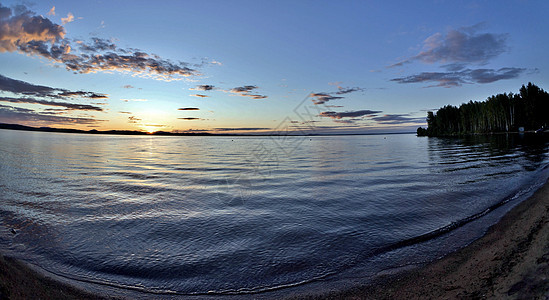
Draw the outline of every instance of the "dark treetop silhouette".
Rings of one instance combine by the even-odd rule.
[[[517,132],[521,126],[525,130],[536,130],[546,128],[549,123],[549,93],[529,82],[527,86],[523,85],[520,89],[518,94],[508,93],[498,94],[490,97],[484,102],[472,101],[462,104],[459,108],[451,105],[447,105],[441,108],[435,113],[429,111],[427,117],[428,129],[418,128],[416,133],[420,136],[444,136],[468,134],[483,133],[506,132]]]

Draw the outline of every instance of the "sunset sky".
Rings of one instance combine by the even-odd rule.
[[[0,122],[37,126],[106,130],[183,131],[230,133],[273,133],[290,131],[309,133],[356,133],[413,131],[425,122],[426,111],[448,104],[458,105],[469,100],[484,100],[490,95],[503,92],[517,92],[522,84],[532,82],[544,89],[549,89],[549,48],[548,1],[435,1],[81,1],[0,1]]]

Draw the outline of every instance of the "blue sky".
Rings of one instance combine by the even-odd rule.
[[[4,1],[0,2],[0,122],[29,125],[89,129],[123,129],[153,131],[195,131],[248,133],[290,131],[313,133],[345,133],[410,131],[425,123],[426,111],[448,104],[458,105],[469,100],[483,100],[494,93],[517,92],[522,84],[532,82],[545,89],[549,86],[548,36],[549,26],[545,21],[549,6],[547,1],[440,1],[410,1],[177,1]]]

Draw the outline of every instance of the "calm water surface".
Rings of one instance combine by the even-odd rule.
[[[70,278],[157,293],[199,294],[206,293],[248,293],[313,282],[329,282],[346,278],[373,276],[385,270],[434,259],[468,243],[477,237],[505,211],[528,195],[548,178],[548,140],[537,136],[500,136],[459,139],[420,138],[412,135],[281,137],[184,137],[81,135],[0,130],[0,246],[2,252],[24,259],[49,271]]]

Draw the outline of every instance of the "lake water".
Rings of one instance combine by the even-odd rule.
[[[460,139],[419,138],[411,134],[355,136],[271,137],[180,137],[87,135],[0,130],[0,248],[3,253],[23,259],[52,273],[76,280],[159,294],[244,294],[294,286],[328,285],[346,281],[360,281],[388,271],[432,260],[465,245],[478,237],[505,212],[539,187],[548,177],[548,139],[538,136],[503,135]]]

